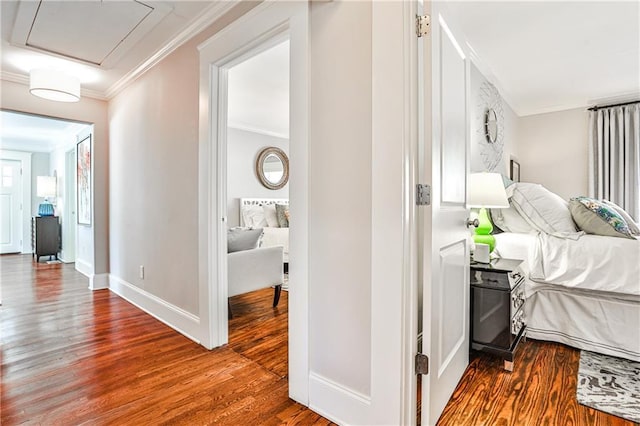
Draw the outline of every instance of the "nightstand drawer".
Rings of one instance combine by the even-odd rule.
[[[513,290],[512,290],[510,298],[511,300],[510,316],[512,319],[518,311],[525,303],[524,286],[519,285]]]

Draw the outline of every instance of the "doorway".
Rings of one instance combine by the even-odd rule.
[[[6,159],[0,159],[0,254],[13,253],[19,253],[22,249],[21,233],[22,227],[21,213],[22,209],[22,164],[20,160]]]
[[[226,238],[228,218],[226,193],[227,165],[226,149],[227,131],[227,94],[228,70],[274,40],[290,39],[290,141],[290,180],[289,190],[291,216],[296,218],[289,229],[290,243],[290,281],[297,283],[289,290],[289,360],[288,373],[290,398],[307,405],[309,374],[308,365],[308,198],[308,4],[304,2],[263,4],[237,20],[228,28],[200,45],[201,81],[200,88],[204,98],[201,103],[200,152],[200,261],[200,293],[204,295],[201,306],[203,329],[202,343],[206,347],[216,347],[228,342],[227,238]]]

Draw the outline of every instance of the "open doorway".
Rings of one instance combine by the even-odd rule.
[[[202,345],[211,348],[228,343],[227,231],[228,210],[227,189],[227,86],[229,69],[260,52],[285,40],[290,39],[289,64],[289,84],[291,88],[289,96],[290,171],[289,196],[292,221],[289,230],[290,251],[289,256],[289,273],[291,285],[287,294],[289,303],[288,342],[288,385],[290,398],[307,405],[309,396],[308,295],[309,173],[308,169],[309,135],[309,50],[308,4],[304,2],[286,2],[260,5],[237,20],[223,31],[200,45],[200,108],[199,227],[200,290],[202,295],[200,306],[202,330]]]
[[[32,254],[37,261],[73,263],[76,261],[76,229],[77,225],[75,217],[76,205],[76,145],[82,136],[92,134],[92,125],[84,123],[25,113],[3,110],[0,114],[2,125],[0,140],[0,159],[13,167],[3,167],[1,171],[8,176],[4,181],[8,189],[10,183],[15,193],[11,203],[9,197],[2,197],[2,210],[10,211],[12,215],[2,215],[3,224],[1,241],[11,241],[13,245],[2,253],[13,253]],[[41,204],[51,204],[52,216],[42,215]],[[50,188],[41,187],[46,181],[50,183]],[[38,229],[42,235],[38,240]]]
[[[229,301],[229,346],[281,377],[286,377],[288,368],[288,315],[289,209],[289,42],[287,33],[271,39],[244,55],[227,70],[226,160],[227,238],[227,281]]]

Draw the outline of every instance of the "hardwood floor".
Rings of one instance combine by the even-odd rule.
[[[532,426],[545,425],[554,426],[558,425],[611,426],[634,425],[635,423],[578,404],[576,397],[577,374],[579,362],[579,351],[561,344],[529,340],[517,350],[513,374],[502,370],[502,361],[498,358],[483,354],[474,357],[439,420],[438,425],[495,425],[508,426],[515,425]]]
[[[1,318],[1,388],[0,421],[1,425],[28,424],[187,424],[192,425],[217,424],[241,425],[312,424],[327,425],[329,421],[289,399],[287,395],[287,293],[283,292],[278,309],[271,308],[273,290],[269,289],[235,297],[231,301],[235,317],[230,322],[230,344],[212,351],[208,351],[107,290],[89,291],[87,279],[69,265],[40,263],[34,268],[29,255],[2,255],[0,259],[2,295]]]

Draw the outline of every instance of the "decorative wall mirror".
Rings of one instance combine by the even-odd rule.
[[[266,188],[274,190],[283,188],[288,183],[289,173],[289,160],[285,152],[276,147],[267,147],[259,153],[256,163],[256,173],[260,181]]]
[[[497,139],[498,135],[498,122],[496,112],[492,108],[488,108],[485,113],[484,121],[485,131],[485,137],[489,143],[495,143]]]

